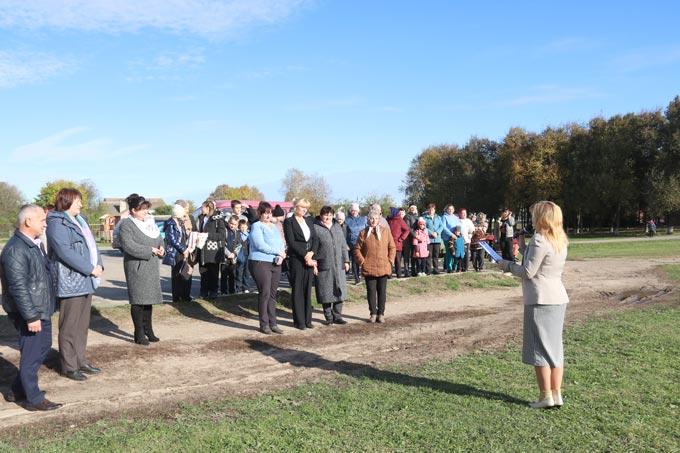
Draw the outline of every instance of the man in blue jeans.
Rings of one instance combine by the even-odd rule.
[[[44,210],[36,205],[25,205],[20,208],[17,221],[18,227],[0,254],[0,281],[2,285],[2,306],[19,333],[20,359],[19,372],[11,387],[11,392],[5,395],[6,401],[18,403],[29,411],[47,411],[57,409],[63,405],[47,400],[38,385],[38,372],[51,348],[52,342],[52,332],[51,317],[55,309],[55,296],[50,273],[50,262],[45,252],[44,246],[38,238],[46,231],[46,216]]]

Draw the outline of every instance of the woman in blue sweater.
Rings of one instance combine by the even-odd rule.
[[[276,297],[281,274],[281,265],[286,256],[284,241],[278,229],[272,222],[272,206],[266,202],[260,202],[257,211],[260,220],[252,225],[249,238],[249,270],[257,286],[259,299],[258,307],[259,311],[260,331],[265,334],[277,333],[282,334],[282,330],[277,326],[276,309]]]

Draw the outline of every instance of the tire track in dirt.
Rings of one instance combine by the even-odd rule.
[[[14,404],[0,402],[0,423],[4,432],[35,423],[54,428],[84,423],[118,414],[172,414],[179,403],[211,400],[231,395],[252,395],[264,388],[271,390],[326,378],[340,372],[345,374],[360,373],[397,364],[417,364],[434,358],[448,359],[470,351],[498,349],[520,338],[522,316],[521,289],[474,290],[434,296],[388,301],[386,325],[370,324],[363,321],[366,309],[363,304],[345,304],[350,323],[345,326],[318,327],[302,332],[287,329],[284,336],[268,336],[224,325],[180,318],[159,327],[163,341],[147,349],[93,332],[88,354],[91,360],[104,368],[104,372],[82,384],[59,377],[56,372],[45,367],[40,372],[41,385],[53,400],[66,403],[63,408],[52,413],[30,413]],[[569,323],[593,314],[639,306],[643,304],[678,299],[675,287],[662,279],[662,274],[653,271],[658,264],[680,261],[680,260],[601,260],[569,262],[565,274],[565,281],[571,300],[567,313]],[[5,389],[13,375],[18,353],[3,345],[0,350],[5,364],[0,363],[0,377]],[[249,319],[240,322],[254,324],[257,320]]]

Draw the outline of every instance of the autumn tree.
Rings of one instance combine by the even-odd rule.
[[[227,184],[219,184],[210,195],[209,198],[217,200],[230,200],[234,199],[243,200],[264,200],[264,195],[257,187],[245,184],[237,187],[233,187]]]
[[[310,211],[318,213],[321,207],[330,203],[331,190],[326,180],[322,176],[315,174],[307,174],[296,168],[291,168],[286,173],[281,183],[281,191],[284,195],[285,200],[290,200],[304,198],[311,202]]]
[[[18,211],[24,201],[24,197],[17,187],[6,182],[0,181],[0,225],[3,229],[3,234],[7,229],[9,232],[9,226],[14,225]]]
[[[89,198],[91,190],[91,187],[86,186],[67,180],[61,179],[49,182],[42,186],[34,201],[39,206],[44,207],[51,205],[53,206],[56,202],[57,193],[63,188],[74,188],[80,191],[82,195],[82,203],[84,207],[88,207]]]

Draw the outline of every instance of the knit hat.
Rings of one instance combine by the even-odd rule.
[[[281,217],[285,216],[285,212],[284,211],[279,204],[277,204],[272,212],[272,216],[275,217]]]

